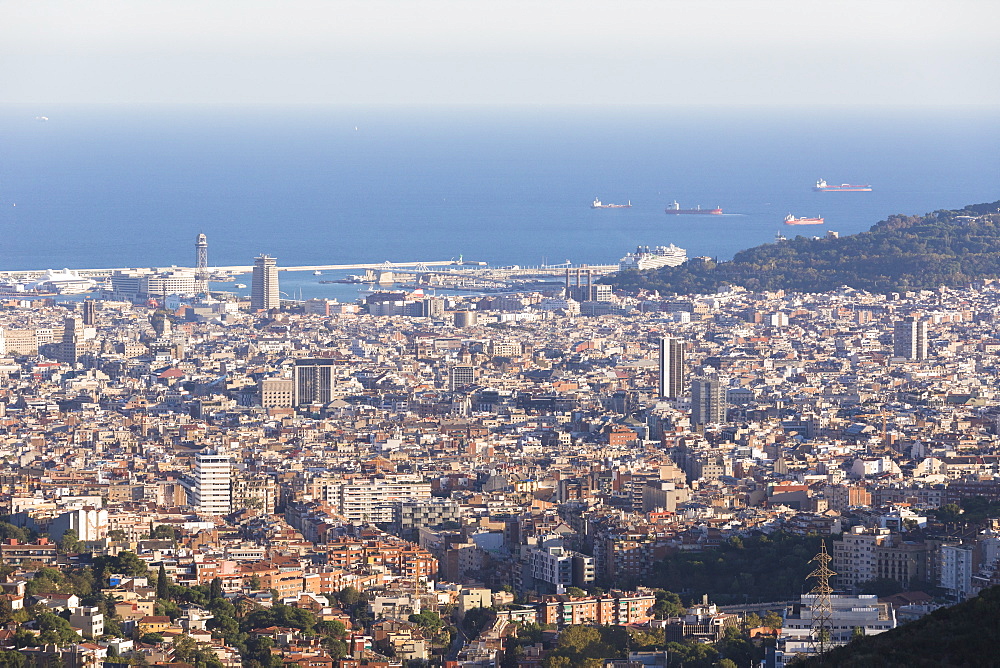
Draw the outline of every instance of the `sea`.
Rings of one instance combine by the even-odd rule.
[[[462,260],[504,265],[610,264],[637,247],[676,244],[692,255],[727,259],[740,250],[785,236],[859,233],[892,214],[918,214],[1000,199],[1000,126],[995,109],[972,107],[868,108],[709,107],[480,107],[0,105],[0,270],[194,265],[196,235],[207,234],[210,265],[249,265],[259,253],[276,256],[279,266]],[[319,283],[342,275],[282,272],[280,289],[290,297],[356,299],[358,286]],[[723,208],[724,216],[666,216],[663,209],[675,200],[684,208]],[[813,192],[818,178],[833,183],[871,184],[873,192]],[[823,226],[791,227],[781,224],[787,214],[826,218]],[[625,209],[591,209],[593,199],[633,205]],[[240,292],[231,282],[216,287]]]

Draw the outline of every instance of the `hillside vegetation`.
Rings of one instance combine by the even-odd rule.
[[[895,215],[874,225],[869,231],[839,238],[809,238],[801,236],[740,251],[730,262],[690,261],[678,267],[666,267],[654,270],[620,272],[602,280],[626,291],[656,290],[663,294],[715,293],[732,284],[756,291],[786,290],[804,292],[826,292],[845,285],[858,289],[882,293],[920,289],[932,289],[940,286],[959,287],[977,279],[1000,278],[1000,201],[968,206],[958,211],[941,210],[921,216]]]
[[[655,564],[652,576],[643,583],[681,593],[685,598],[695,599],[706,593],[712,602],[724,605],[753,601],[765,602],[797,599],[799,595],[811,587],[806,578],[815,566],[809,562],[819,552],[821,538],[815,535],[798,536],[781,532],[733,538],[715,548],[696,552],[682,552],[668,556]]]

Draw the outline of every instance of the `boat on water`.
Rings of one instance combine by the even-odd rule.
[[[617,208],[631,208],[630,200],[625,204],[602,203],[599,198],[595,198],[590,208],[596,209]]]
[[[682,209],[677,201],[675,201],[665,209],[665,214],[679,215],[698,214],[723,215],[723,210],[719,207],[712,209],[702,209],[699,204],[695,209]]]
[[[804,217],[798,218],[791,214],[790,214],[785,217],[784,222],[787,225],[816,225],[824,223],[824,218],[821,217],[809,218]]]
[[[838,185],[828,184],[824,179],[819,179],[813,189],[818,192],[868,192],[872,191],[872,187],[869,185],[862,185],[842,184]]]
[[[321,270],[314,270],[312,274],[318,276],[323,274]]]
[[[671,243],[667,246],[658,246],[652,249],[648,246],[638,246],[634,253],[629,253],[619,260],[619,270],[623,271],[631,269],[636,270],[654,269],[666,266],[672,267],[680,265],[687,261],[686,250]]]

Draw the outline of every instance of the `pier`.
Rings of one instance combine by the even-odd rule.
[[[601,276],[618,271],[618,265],[561,264],[557,265],[490,267],[484,263],[458,263],[453,260],[434,260],[428,261],[339,264],[277,266],[278,272],[289,272],[364,271],[374,278],[373,282],[382,282],[383,277],[437,277],[461,276],[486,282],[496,282],[518,277],[526,278],[563,276],[567,273],[588,272],[595,276]],[[168,272],[172,271],[203,272],[219,280],[227,280],[239,275],[252,273],[253,265],[219,266],[200,268],[172,265],[168,266],[107,268],[99,269],[71,269],[82,278],[104,279],[116,272]],[[37,280],[46,273],[47,269],[0,271],[0,280],[23,282]]]

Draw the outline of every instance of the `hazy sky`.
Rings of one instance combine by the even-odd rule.
[[[993,0],[661,0],[657,1],[343,0],[0,0],[0,103],[153,102],[293,103],[738,104],[888,104],[925,105],[949,102],[1000,104],[1000,3]]]

